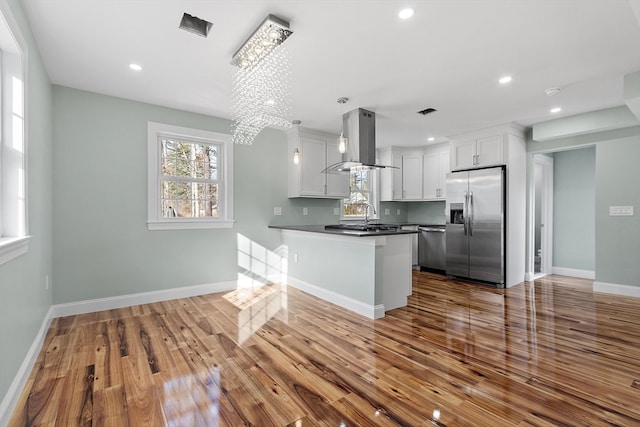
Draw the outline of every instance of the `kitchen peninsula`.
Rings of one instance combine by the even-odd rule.
[[[412,238],[416,231],[404,230],[394,226],[340,228],[336,226],[311,225],[309,226],[269,226],[282,231],[282,243],[287,252],[288,267],[287,274],[289,284],[308,293],[373,319],[384,317],[384,312],[407,304],[407,297],[411,294]]]

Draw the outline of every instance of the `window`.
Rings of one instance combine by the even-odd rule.
[[[149,181],[148,229],[155,230],[198,228],[229,228],[233,226],[233,146],[229,135],[148,122]]]
[[[0,0],[0,265],[28,251],[26,187],[26,157],[24,87],[24,77],[26,73],[26,43],[17,29],[18,28],[6,2]]]
[[[371,169],[367,167],[353,167],[350,173],[350,197],[342,200],[342,220],[354,220],[365,219],[367,212],[368,208],[368,219],[379,218],[378,214],[379,206],[377,194],[377,184],[379,172],[377,169]]]

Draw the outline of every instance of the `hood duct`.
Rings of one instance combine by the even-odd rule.
[[[343,123],[344,135],[348,140],[347,152],[343,154],[343,160],[327,167],[322,173],[349,173],[354,167],[374,169],[388,168],[393,166],[378,165],[375,161],[376,157],[375,128],[375,113],[371,111],[359,108],[343,114]]]

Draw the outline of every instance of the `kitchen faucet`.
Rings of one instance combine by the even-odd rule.
[[[368,203],[364,203],[365,207],[365,224],[366,226],[369,222],[368,211],[369,213],[369,207],[373,210],[373,214],[376,215],[377,213],[375,208],[372,204]]]

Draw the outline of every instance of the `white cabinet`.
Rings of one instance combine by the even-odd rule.
[[[402,200],[422,200],[422,156],[417,154],[402,155]]]
[[[446,175],[449,171],[449,149],[448,145],[443,145],[426,151],[423,157],[423,191],[422,198],[425,200],[437,200],[446,198]]]
[[[388,165],[395,166],[395,168],[386,168],[381,171],[381,201],[399,201],[422,200],[422,153],[414,150],[410,152],[393,148],[379,149],[377,163],[384,165]]]
[[[503,135],[493,135],[475,139],[470,139],[452,140],[451,145],[451,166],[452,170],[467,169],[495,165],[500,165],[505,163],[504,150],[504,139]]]
[[[418,265],[418,234],[413,234],[412,237],[412,265]],[[418,225],[402,225],[400,230],[418,231]]]
[[[402,155],[394,149],[390,148],[386,148],[378,151],[378,158],[376,163],[389,166],[394,166],[394,168],[385,168],[380,171],[380,193],[381,201],[389,201],[402,200]]]
[[[449,156],[449,143],[444,143],[421,150],[396,148],[386,148],[380,150],[378,163],[400,167],[400,169],[384,169],[381,175],[381,201],[405,201],[442,200],[446,199],[446,174],[450,171]]]
[[[292,128],[288,133],[288,197],[333,198],[339,199],[349,197],[349,174],[339,174],[321,173],[326,167],[341,161],[342,157],[337,148],[337,136],[299,128]],[[300,161],[297,165],[292,162],[293,153],[296,148],[300,151]]]

